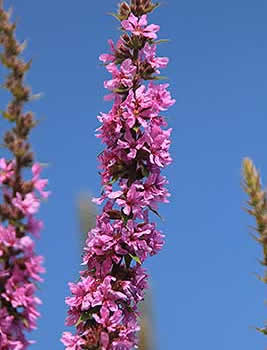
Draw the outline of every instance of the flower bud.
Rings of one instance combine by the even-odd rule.
[[[22,185],[21,190],[23,191],[20,191],[24,194],[25,194],[29,193],[33,191],[33,185],[32,181],[26,181],[28,182],[24,182]]]
[[[124,2],[119,5],[119,11],[118,13],[121,20],[127,19],[131,11],[130,7],[129,6],[126,2]]]
[[[15,138],[15,137],[12,131],[8,131],[8,133],[7,131],[4,137],[4,143],[8,146],[12,144],[14,142]]]
[[[32,114],[28,112],[28,113],[24,115],[22,120],[23,120],[24,127],[28,129],[30,129],[34,127],[36,123]]]
[[[121,37],[121,38],[124,42],[126,46],[127,45],[128,46],[131,40],[130,36],[126,33],[124,33]]]
[[[158,5],[158,3],[152,4],[154,3],[150,0],[132,0],[131,5],[131,10],[134,14],[135,15],[139,17],[143,15],[153,11]]]
[[[24,167],[28,167],[32,166],[34,158],[34,156],[32,152],[28,152],[23,156],[22,161],[22,163]]]

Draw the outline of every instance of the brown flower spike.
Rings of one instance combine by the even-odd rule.
[[[249,158],[245,158],[243,162],[243,187],[245,191],[248,195],[249,199],[247,203],[249,207],[247,211],[250,215],[254,216],[256,220],[256,227],[255,229],[258,235],[254,238],[262,245],[263,251],[263,258],[261,262],[264,267],[265,267],[264,276],[259,279],[267,284],[267,272],[266,268],[267,264],[267,193],[262,188],[262,186],[259,173],[255,167],[253,163]],[[263,334],[267,335],[267,325],[263,328],[258,328],[258,331],[262,332]]]

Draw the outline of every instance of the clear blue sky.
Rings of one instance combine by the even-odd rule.
[[[202,350],[263,349],[265,339],[252,328],[263,323],[265,314],[264,305],[265,286],[252,274],[261,270],[257,261],[261,251],[249,236],[247,226],[252,222],[241,208],[245,199],[240,187],[240,175],[241,161],[244,156],[251,156],[261,170],[267,184],[267,73],[266,22],[267,4],[265,0],[201,0],[169,0],[150,17],[153,22],[161,25],[161,38],[171,38],[170,44],[162,44],[160,54],[170,56],[171,62],[167,72],[177,104],[169,110],[168,119],[173,131],[172,153],[175,163],[167,170],[172,194],[171,203],[160,210],[166,221],[161,226],[166,234],[167,243],[163,252],[149,261],[148,267],[152,275],[158,350]],[[96,156],[103,148],[93,134],[98,124],[95,116],[101,111],[107,111],[110,106],[103,101],[103,81],[108,75],[98,63],[98,55],[107,50],[107,38],[118,38],[118,22],[105,14],[115,8],[118,1],[8,0],[5,5],[14,5],[15,17],[19,19],[18,37],[29,39],[27,57],[33,57],[33,67],[27,79],[36,93],[43,92],[45,96],[31,107],[42,120],[32,139],[40,161],[51,163],[46,171],[53,195],[42,208],[41,214],[46,226],[38,249],[46,258],[47,274],[40,293],[44,302],[39,330],[31,336],[39,341],[32,349],[39,350],[64,348],[59,342],[66,311],[63,298],[68,295],[67,282],[77,280],[80,260],[79,234],[75,203],[78,194],[83,188],[98,196],[100,190]],[[0,105],[6,104],[6,95],[0,94]]]

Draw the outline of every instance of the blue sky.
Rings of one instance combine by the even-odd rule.
[[[267,104],[267,77],[266,18],[267,4],[265,0],[212,0],[168,0],[151,17],[152,23],[161,24],[160,38],[171,38],[170,43],[160,46],[160,54],[169,56],[171,60],[166,74],[170,79],[172,92],[178,103],[168,111],[168,121],[173,130],[172,154],[174,162],[165,173],[169,178],[172,195],[171,203],[160,208],[165,221],[160,225],[166,235],[166,244],[163,252],[158,256],[151,258],[147,264],[152,276],[154,315],[155,313],[158,350],[194,349],[217,350],[244,349],[264,349],[264,338],[253,329],[264,322],[264,287],[252,273],[261,271],[258,261],[261,251],[249,236],[248,225],[254,223],[241,209],[246,198],[240,188],[241,159],[246,156],[252,157],[263,174],[263,181],[267,182]],[[117,0],[101,1],[62,1],[6,0],[6,5],[13,5],[18,23],[18,38],[29,40],[26,56],[33,58],[33,66],[27,78],[35,93],[44,92],[43,98],[31,105],[42,124],[34,131],[32,141],[39,160],[50,164],[46,171],[53,194],[48,202],[43,205],[41,212],[46,228],[38,245],[39,252],[45,255],[47,272],[40,294],[44,302],[39,328],[31,337],[39,341],[32,349],[64,349],[59,342],[66,312],[64,297],[68,295],[67,282],[77,280],[80,260],[78,223],[76,208],[77,195],[84,189],[98,196],[100,187],[97,171],[97,155],[103,148],[93,134],[98,124],[96,117],[100,111],[107,111],[110,106],[103,99],[103,81],[108,75],[98,63],[98,55],[107,51],[107,38],[118,38],[118,23],[106,13],[116,8]],[[0,96],[1,106],[7,102],[4,91]]]

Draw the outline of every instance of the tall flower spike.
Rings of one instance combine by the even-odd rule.
[[[243,179],[244,177],[243,187],[245,191],[248,195],[249,199],[248,203],[249,207],[246,212],[255,217],[257,225],[255,229],[258,234],[256,240],[262,245],[263,251],[263,259],[261,262],[264,267],[265,267],[264,276],[260,278],[263,282],[267,284],[267,268],[266,270],[267,262],[267,194],[262,188],[260,176],[253,163],[251,159],[245,158],[243,162]],[[263,328],[258,328],[259,331],[266,335],[267,335],[267,325]]]
[[[100,197],[94,200],[99,204],[104,204],[101,213],[96,220],[96,227],[90,231],[84,248],[83,263],[85,269],[80,272],[80,281],[69,284],[72,296],[66,298],[66,303],[69,307],[66,325],[77,327],[75,336],[68,332],[63,332],[62,341],[68,350],[130,350],[137,346],[138,316],[138,305],[143,299],[148,283],[148,275],[142,265],[147,258],[158,253],[164,244],[162,232],[158,231],[155,223],[150,221],[150,215],[158,214],[158,203],[168,202],[169,193],[166,187],[167,179],[161,175],[161,170],[171,163],[171,158],[169,153],[171,129],[166,129],[167,123],[161,114],[176,102],[171,97],[167,84],[153,84],[159,77],[159,69],[167,66],[169,59],[156,56],[158,25],[148,24],[147,14],[154,6],[150,0],[136,0],[129,4],[124,2],[120,5],[118,17],[121,21],[121,28],[123,33],[116,44],[109,40],[111,53],[100,55],[101,59],[112,78],[104,82],[104,87],[110,91],[106,99],[113,100],[113,105],[109,113],[102,113],[98,118],[102,124],[96,134],[106,146],[99,157],[103,190]]]
[[[44,272],[42,265],[43,258],[35,254],[34,242],[30,235],[37,235],[43,226],[42,222],[35,218],[40,205],[41,198],[47,198],[49,192],[43,191],[48,181],[40,178],[41,167],[39,163],[34,163],[34,156],[31,150],[29,139],[30,132],[37,122],[31,112],[24,112],[24,106],[31,98],[30,88],[24,84],[25,73],[29,70],[31,62],[26,62],[20,57],[25,45],[17,42],[15,35],[16,24],[9,22],[11,13],[4,10],[2,1],[0,1],[0,45],[2,49],[0,53],[1,62],[7,69],[9,73],[3,86],[11,93],[12,98],[5,111],[2,112],[3,117],[13,125],[11,129],[4,134],[4,145],[11,153],[11,159],[0,158],[0,188],[1,192],[0,213],[0,350],[25,350],[32,341],[28,341],[25,335],[25,331],[30,331],[36,328],[36,321],[39,316],[37,305],[41,302],[36,295],[36,283],[42,281],[40,274]]]

